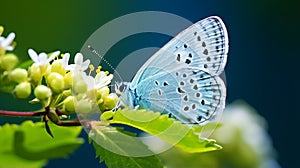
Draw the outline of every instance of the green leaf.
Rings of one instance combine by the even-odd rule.
[[[162,153],[158,155],[161,160],[167,167],[178,168],[185,168],[183,167],[190,168],[221,168],[228,167],[232,168],[232,166],[230,165],[223,165],[219,163],[221,159],[219,154],[225,151],[221,150],[223,151],[217,151],[201,153],[188,153],[183,151],[178,148],[171,148],[171,149]],[[224,156],[224,160],[227,160],[226,156],[225,158]],[[174,158],[178,158],[179,159],[174,159]]]
[[[141,130],[152,135],[156,136],[165,141],[187,152],[192,153],[204,152],[218,150],[222,148],[222,147],[216,144],[215,140],[203,139],[199,138],[199,136],[195,134],[195,130],[191,127],[171,118],[166,115],[161,115],[157,111],[156,113],[143,110],[118,110],[113,117],[113,119],[109,121],[112,124],[122,124],[131,126]]]
[[[14,125],[6,124],[0,127],[0,142],[1,146],[0,151],[0,167],[19,167],[30,168],[41,167],[45,165],[49,159],[60,158],[65,158],[71,153],[79,147],[84,141],[77,137],[81,131],[82,127],[74,127],[70,128],[60,127],[54,125],[50,125],[52,131],[54,135],[54,138],[52,138],[47,134],[45,130],[45,126],[43,122],[34,123],[31,121],[26,121],[20,125]]]
[[[89,134],[90,140],[93,144],[96,152],[96,156],[100,158],[100,162],[104,162],[110,168],[120,167],[133,168],[140,167],[138,168],[151,167],[159,168],[163,166],[157,156],[156,156],[149,150],[147,146],[140,141],[139,138],[122,133],[124,131],[123,129],[121,133],[117,128],[103,126],[99,126],[93,128]]]
[[[216,129],[221,127],[223,125],[220,123],[215,123],[211,122],[213,123],[208,123],[204,125],[193,125],[194,132],[198,132],[201,133],[199,132],[214,131]]]
[[[26,69],[33,64],[33,61],[32,60],[28,60],[26,61],[25,61],[18,65],[17,67],[20,68]]]

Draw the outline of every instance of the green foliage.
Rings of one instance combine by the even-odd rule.
[[[27,69],[29,67],[33,64],[33,61],[31,60],[27,60],[25,61],[20,63],[17,67],[20,68]]]
[[[52,124],[50,126],[54,134],[54,138],[51,138],[45,131],[45,127],[43,122],[34,123],[30,121],[26,121],[20,125],[14,125],[6,124],[0,127],[0,142],[1,146],[0,151],[0,167],[17,167],[28,168],[41,167],[46,164],[49,159],[60,158],[66,158],[69,154],[73,152],[84,142],[83,139],[77,138],[82,129],[81,127],[75,127],[69,128],[59,127]]]
[[[188,153],[178,148],[173,148],[169,150],[162,153],[158,155],[164,165],[168,167],[177,168],[185,168],[183,167],[192,168],[223,168],[227,166],[227,168],[233,168],[233,167],[223,164],[225,165],[220,165],[219,161],[221,157],[217,154],[224,150],[218,151],[209,152],[201,153]],[[174,159],[174,158],[178,158],[179,159]],[[234,156],[238,158],[236,155]]]
[[[117,129],[112,127],[99,126],[91,130],[90,134],[89,134],[91,142],[92,142],[96,151],[96,155],[100,158],[100,162],[104,161],[107,166],[111,168],[120,167],[132,168],[141,167],[139,168],[148,167],[153,167],[158,168],[163,167],[158,157],[152,153],[144,143],[137,138],[121,132]]]
[[[105,115],[108,113],[109,118],[107,116],[103,123],[107,122],[111,124],[118,124],[127,125],[136,128],[161,139],[174,146],[171,150],[176,150],[195,155],[199,153],[221,149],[221,147],[216,144],[214,140],[202,139],[194,133],[200,132],[200,126],[195,129],[170,118],[166,115],[162,115],[159,113],[150,112],[145,110],[130,110],[126,109],[116,111],[113,115],[111,111],[109,111],[102,114]],[[96,155],[100,158],[100,162],[104,162],[109,167],[163,167],[158,154],[149,149],[149,147],[143,142],[141,137],[136,137],[135,134],[125,131],[121,128],[101,125],[94,124],[89,134],[90,140],[93,144],[96,151]],[[216,123],[211,125],[215,127]],[[106,119],[110,118],[110,120]]]
[[[221,146],[217,145],[214,140],[204,139],[199,139],[199,136],[195,134],[195,130],[191,127],[173,119],[168,117],[167,115],[160,115],[160,113],[149,112],[144,110],[118,110],[110,121],[110,123],[128,125],[139,129],[145,132],[158,137],[167,142],[187,152],[192,153],[204,152],[217,150],[221,149]]]
[[[194,132],[198,132],[201,133],[199,132],[214,131],[216,129],[221,127],[222,125],[221,123],[209,122],[211,123],[207,123],[204,125],[200,125],[196,124],[198,125],[193,125]]]

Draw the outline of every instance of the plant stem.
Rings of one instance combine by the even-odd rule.
[[[82,123],[78,121],[57,121],[59,122],[55,123],[56,125],[61,126],[80,126],[85,124],[87,123]]]
[[[46,106],[45,111],[41,112],[24,112],[14,111],[0,110],[0,115],[10,116],[19,117],[30,117],[43,116],[47,115],[48,112],[49,114],[49,107],[47,107]],[[74,121],[59,121],[55,122],[51,121],[55,124],[59,126],[76,126],[87,125],[90,123],[86,122],[82,122],[82,123],[76,120]]]
[[[42,116],[46,114],[46,112],[22,112],[14,111],[0,110],[0,115],[12,116],[19,117],[29,117]]]

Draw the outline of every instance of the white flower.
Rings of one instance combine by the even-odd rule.
[[[71,54],[67,53],[65,54],[64,55],[64,56],[62,60],[62,64],[65,69],[66,70],[81,71],[85,71],[88,67],[90,63],[90,61],[88,58],[87,60],[83,62],[83,55],[81,53],[77,53],[75,56],[74,63],[76,64],[72,64],[68,65],[69,57],[70,59],[70,55]]]
[[[60,54],[60,51],[53,52],[50,56],[49,59],[47,55],[47,54],[43,52],[39,54],[36,53],[33,49],[29,49],[28,52],[28,53],[30,57],[38,66],[42,66],[46,65],[51,61],[57,56]]]
[[[243,145],[248,147],[255,152],[252,157],[260,157],[260,166],[258,167],[265,168],[280,168],[280,165],[276,161],[274,157],[275,150],[272,145],[272,141],[266,130],[267,126],[266,120],[261,116],[257,114],[255,110],[244,102],[239,101],[227,106],[223,114],[222,119],[223,126],[221,128],[217,129],[214,135],[219,142],[224,144],[224,148],[226,148],[226,144],[232,144],[238,142],[236,138],[241,137],[238,139]]]
[[[94,89],[100,89],[108,85],[111,81],[113,77],[113,75],[111,74],[107,76],[105,72],[102,71],[96,75],[95,78],[91,76],[87,75],[83,72],[79,72],[79,74],[87,84],[88,86],[88,91]]]
[[[88,89],[88,91],[94,89],[95,87],[95,79],[91,76],[85,74],[87,73],[83,72],[79,72],[80,75],[83,79],[87,85],[88,87],[87,91]]]
[[[10,44],[13,42],[13,41],[15,37],[15,33],[10,33],[7,38],[0,36],[0,49],[3,49],[8,51],[12,51],[14,48],[15,47]]]
[[[113,75],[111,74],[107,76],[108,75],[104,72],[102,71],[96,75],[95,78],[95,88],[98,89],[99,89],[109,84],[111,81],[113,77]]]

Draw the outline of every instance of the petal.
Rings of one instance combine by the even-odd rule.
[[[11,51],[15,48],[12,46],[7,46],[6,49],[7,51]]]
[[[65,69],[67,70],[71,70],[69,71],[74,70],[75,70],[75,64],[69,64],[71,65],[67,65]]]
[[[93,77],[92,76],[88,76],[84,78],[85,83],[86,82],[88,86],[88,90],[91,90],[95,88],[95,82]]]
[[[28,52],[29,55],[32,60],[36,63],[40,62],[39,61],[37,53],[32,49],[29,49]]]
[[[4,40],[2,44],[4,48],[5,47],[6,47],[10,45],[13,41],[15,37],[15,33],[10,33],[6,39],[7,40]]]
[[[52,53],[48,59],[48,62],[52,61],[54,58],[60,54],[60,51],[56,51]]]
[[[90,61],[88,58],[86,61],[85,60],[81,66],[83,72],[84,71],[88,68],[89,64],[90,66]]]
[[[69,53],[65,53],[62,59],[62,65],[66,70],[67,65],[68,67],[69,57],[70,59],[70,54]]]
[[[75,56],[74,63],[78,65],[81,65],[83,61],[83,55],[81,53],[77,53]]]
[[[99,71],[101,72],[99,73],[95,76],[95,82],[97,83],[101,82],[102,78],[106,77],[105,76],[105,73],[103,71]]]
[[[44,65],[48,63],[48,57],[46,53],[40,53],[39,55],[39,59],[38,57],[40,65]]]
[[[104,77],[101,79],[101,81],[96,82],[96,88],[99,89],[103,87],[108,85],[111,81],[111,79],[114,77],[111,75]]]

